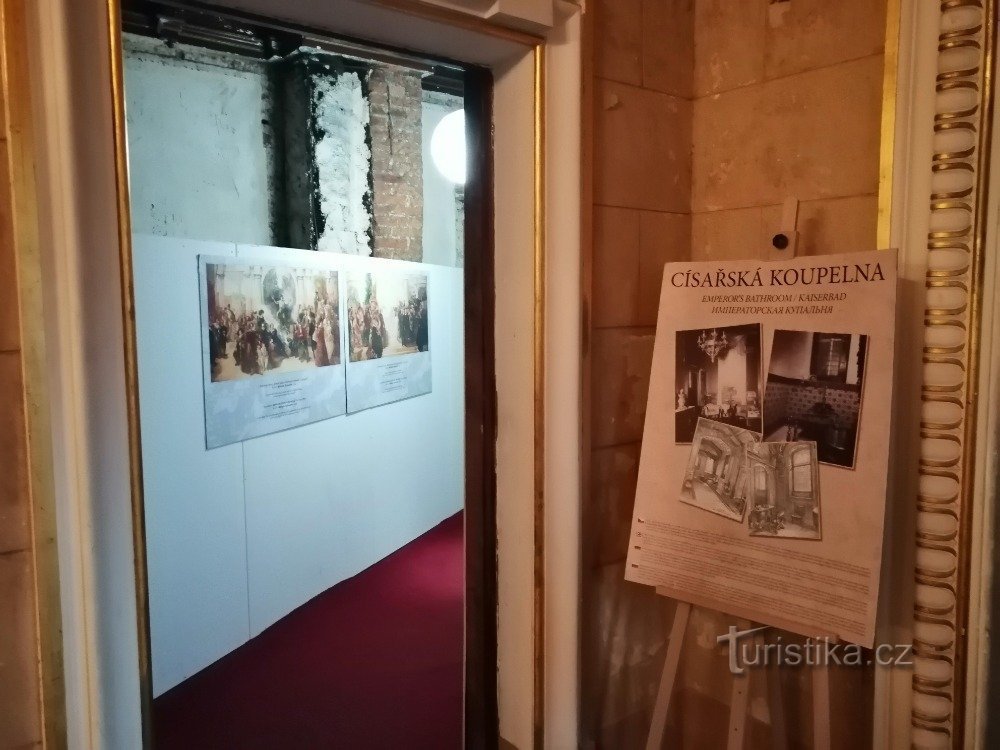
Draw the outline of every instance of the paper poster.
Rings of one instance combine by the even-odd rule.
[[[801,258],[783,262],[670,263],[665,267],[626,575],[627,580],[652,585],[667,596],[808,636],[832,636],[870,648],[874,640],[888,474],[896,289],[895,251]]]
[[[348,337],[347,388],[347,410],[351,413],[432,392],[431,373],[429,311],[431,301],[426,272],[418,271],[416,264],[389,260],[371,259],[358,268],[345,271],[345,288]]]
[[[253,261],[199,256],[200,265],[206,435],[208,449],[345,414],[346,402],[340,298],[340,274],[334,267],[286,265],[279,250],[269,256],[254,257]]]

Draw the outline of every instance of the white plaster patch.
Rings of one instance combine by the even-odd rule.
[[[317,128],[322,134],[314,146],[320,198],[320,210],[325,219],[325,224],[317,241],[317,250],[367,256],[371,255],[370,236],[371,218],[365,202],[370,190],[368,177],[371,154],[365,135],[370,113],[358,73],[348,72],[335,78],[321,77],[314,78],[313,105]]]

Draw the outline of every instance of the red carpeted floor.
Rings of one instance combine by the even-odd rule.
[[[357,576],[331,588],[298,609],[231,654],[154,700],[154,738],[156,750],[216,748],[304,750],[314,748],[445,750],[462,747],[464,578],[463,522],[461,512]]]

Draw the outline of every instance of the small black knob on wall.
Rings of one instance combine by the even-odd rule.
[[[774,235],[772,239],[772,245],[777,249],[782,250],[786,249],[789,245],[789,239],[787,235],[783,233],[779,233]]]

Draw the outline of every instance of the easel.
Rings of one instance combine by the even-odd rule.
[[[665,662],[654,706],[646,750],[661,750],[685,633],[692,608],[691,603],[678,601],[671,629]],[[812,667],[813,729],[813,747],[817,750],[831,750],[829,666],[824,661]],[[730,703],[729,728],[727,746],[728,750],[742,750],[746,745],[751,671],[734,677]],[[767,260],[780,260],[795,257],[798,243],[798,199],[788,198],[783,205],[782,230],[773,236]],[[787,729],[785,724],[778,665],[768,664],[766,674],[773,749],[784,750],[788,747]],[[765,639],[761,631],[753,634],[754,645],[759,649]],[[740,630],[747,630],[755,626],[744,620],[738,623]]]
[[[653,712],[646,750],[662,750],[668,713],[678,670],[684,635],[690,616],[692,604],[678,601],[671,629],[666,657]],[[813,742],[814,750],[831,750],[829,668],[825,662],[812,666]],[[728,750],[741,750],[746,747],[751,670],[741,675],[733,675],[727,746]],[[773,749],[786,750],[788,746],[787,730],[784,717],[780,678],[777,665],[771,663],[766,668],[766,679]],[[761,632],[753,633],[754,646],[759,649],[765,640]],[[737,625],[742,631],[756,626],[742,619]]]

